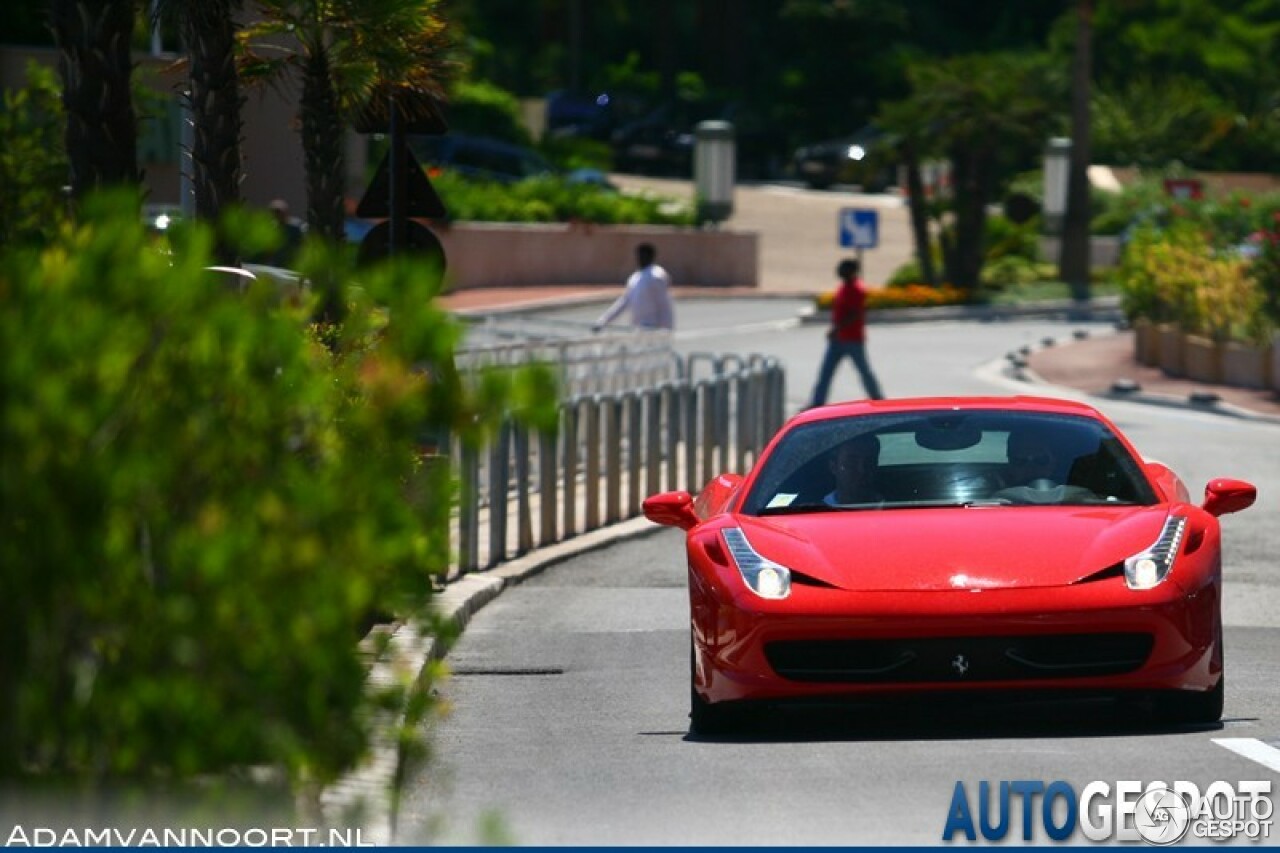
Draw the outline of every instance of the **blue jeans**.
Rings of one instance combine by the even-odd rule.
[[[811,401],[811,408],[825,404],[835,370],[842,359],[846,357],[851,359],[869,399],[884,399],[878,382],[872,371],[866,355],[865,345],[859,342],[829,341],[821,365]]]

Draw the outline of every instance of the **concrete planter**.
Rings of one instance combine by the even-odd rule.
[[[1095,268],[1108,268],[1116,266],[1119,262],[1121,251],[1121,242],[1119,237],[1111,235],[1090,235],[1090,267]],[[1058,262],[1061,252],[1061,239],[1055,236],[1042,236],[1039,241],[1039,246],[1042,259],[1054,263]]]
[[[1186,376],[1192,380],[1209,383],[1218,383],[1222,381],[1222,345],[1209,338],[1189,334],[1184,336],[1182,348],[1183,369]]]
[[[653,243],[658,252],[657,262],[670,272],[674,286],[751,287],[759,286],[759,234],[752,232],[659,226],[608,226],[577,224],[514,224],[467,222],[433,229],[446,254],[448,289],[461,290],[483,287],[514,287],[544,285],[608,284],[619,288],[634,269],[634,248],[641,242]]]
[[[1135,347],[1135,360],[1140,364],[1148,366],[1157,366],[1160,362],[1160,339],[1155,326],[1151,321],[1145,318],[1138,318],[1133,324]]]
[[[1222,378],[1224,383],[1231,386],[1258,389],[1265,389],[1271,387],[1273,347],[1253,345],[1235,342],[1227,342],[1222,347]]]
[[[1156,333],[1159,343],[1159,367],[1167,374],[1171,376],[1183,376],[1185,371],[1183,356],[1183,349],[1184,333],[1176,324],[1161,324],[1156,327]]]

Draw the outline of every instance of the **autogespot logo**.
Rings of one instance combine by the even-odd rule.
[[[1213,782],[1202,792],[1196,784],[1188,782],[1095,781],[1085,785],[1080,794],[1066,781],[1021,780],[977,783],[977,798],[972,800],[964,782],[956,782],[942,835],[943,842],[957,839],[999,841],[1020,830],[1022,840],[1068,841],[1078,832],[1089,842],[1140,841],[1164,847],[1190,838],[1191,843],[1219,842],[1237,838],[1259,841],[1270,838],[1273,812],[1270,781]]]
[[[1186,835],[1191,819],[1191,806],[1183,795],[1167,787],[1153,787],[1148,788],[1137,801],[1134,812],[1134,827],[1142,839],[1152,844],[1163,845],[1176,843]]]

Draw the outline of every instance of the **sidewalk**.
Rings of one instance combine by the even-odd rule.
[[[602,310],[622,293],[622,283],[615,282],[606,284],[563,285],[478,288],[446,294],[440,298],[440,304],[447,310],[463,315],[475,313],[510,313],[579,304],[599,304]],[[685,287],[675,286],[670,289],[674,299],[751,297],[756,298],[798,298],[806,294],[773,292],[749,287]]]
[[[1036,377],[1050,384],[1068,387],[1090,394],[1157,404],[1185,406],[1199,410],[1280,420],[1280,396],[1275,391],[1240,388],[1166,376],[1159,368],[1139,364],[1135,358],[1134,334],[1131,330],[1038,349],[1027,356],[1027,366]]]
[[[1132,331],[1121,331],[1042,348],[1027,355],[1027,369],[1045,383],[1071,388],[1088,394],[1165,405],[1178,405],[1208,411],[1280,420],[1280,396],[1275,391],[1238,388],[1166,376],[1160,369],[1136,363]],[[442,296],[442,306],[459,314],[514,312],[576,304],[607,304],[622,292],[619,283],[604,284],[472,289]],[[702,298],[795,298],[802,294],[753,288],[673,287],[675,299]],[[914,320],[927,311],[912,311]]]

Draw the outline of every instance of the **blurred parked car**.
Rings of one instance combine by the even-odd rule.
[[[411,144],[417,157],[424,166],[449,169],[471,178],[509,183],[536,177],[559,176],[568,182],[590,184],[609,190],[618,189],[601,170],[582,168],[563,173],[535,150],[494,138],[452,133],[444,136],[415,138]],[[348,223],[347,231],[350,237],[361,229],[360,223]],[[363,233],[356,233],[354,238],[362,237]]]
[[[650,107],[645,99],[636,94],[624,92],[575,93],[565,90],[557,90],[547,94],[545,117],[547,134],[555,138],[572,137],[591,139],[607,143],[617,128],[646,114]]]
[[[806,145],[796,149],[792,156],[792,169],[796,177],[815,189],[826,189],[837,183],[860,185],[866,192],[879,192],[896,183],[895,171],[883,142],[883,133],[873,128],[865,128],[852,135]]]
[[[780,135],[764,118],[737,102],[691,101],[672,101],[660,106],[645,116],[620,127],[612,136],[615,169],[623,172],[688,177],[692,174],[697,125],[704,120],[728,121],[734,128],[737,175],[742,178],[766,178],[775,173],[785,151]]]
[[[410,143],[415,155],[425,165],[447,168],[469,177],[508,183],[539,176],[554,174],[556,169],[540,154],[529,148],[494,138],[457,133],[450,133],[445,135],[414,137]]]

